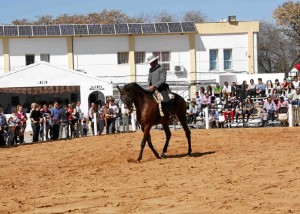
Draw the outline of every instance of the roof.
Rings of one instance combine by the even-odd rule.
[[[72,24],[50,25],[0,25],[0,37],[29,37],[52,36],[71,36],[94,35],[116,35],[147,34],[160,34],[183,33],[196,33],[196,28],[194,22],[163,22],[159,23],[130,23],[108,24]]]

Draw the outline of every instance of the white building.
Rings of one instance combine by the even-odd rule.
[[[132,82],[137,82],[142,85],[147,83],[149,65],[144,63],[146,58],[152,54],[160,55],[160,61],[168,70],[168,80],[172,90],[187,98],[196,91],[199,84],[206,82],[216,82],[220,74],[252,74],[257,73],[257,36],[259,29],[259,22],[234,22],[206,23],[193,23],[189,22],[175,23],[122,24],[90,25],[63,25],[41,26],[0,26],[0,74],[6,75],[13,71],[21,69],[30,64],[46,61],[56,68],[72,70],[99,78],[114,85]],[[1,99],[2,107],[14,100]],[[104,96],[118,96],[118,92],[115,86],[113,94],[104,94]],[[17,78],[30,79],[30,76],[25,75]],[[48,74],[40,78],[47,81]],[[82,103],[92,101],[81,100]],[[15,97],[18,94],[10,94]],[[71,80],[65,79],[66,83]],[[16,83],[15,87],[19,87]]]

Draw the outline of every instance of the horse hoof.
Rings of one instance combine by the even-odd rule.
[[[162,153],[161,156],[163,158],[167,157],[166,156],[166,153]]]
[[[190,157],[193,155],[190,153],[188,153],[187,156]]]

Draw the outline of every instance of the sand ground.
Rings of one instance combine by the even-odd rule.
[[[300,213],[300,128],[264,128],[197,130],[192,130],[193,157],[186,157],[187,145],[183,130],[173,131],[167,158],[163,159],[157,159],[146,145],[142,162],[136,162],[143,132],[97,136],[60,141],[24,145],[16,147],[0,149],[0,213],[152,213],[260,213]],[[152,139],[155,148],[161,153],[164,143],[164,132],[156,130],[152,130]]]

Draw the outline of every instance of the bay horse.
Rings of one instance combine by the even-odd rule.
[[[137,120],[141,126],[144,135],[141,142],[141,147],[139,155],[137,160],[140,161],[142,158],[143,152],[146,142],[148,142],[148,145],[156,157],[156,158],[160,159],[161,158],[157,152],[154,148],[152,144],[150,132],[152,125],[162,124],[163,129],[166,135],[166,139],[164,147],[161,156],[165,158],[171,135],[169,124],[169,117],[162,117],[160,114],[159,105],[154,97],[153,92],[148,91],[144,89],[136,83],[128,83],[122,88],[118,86],[117,87],[120,92],[120,97],[124,104],[126,105],[130,112],[132,112],[133,104],[136,110]],[[170,100],[170,105],[168,105],[168,110],[171,114],[176,116],[180,122],[185,132],[186,137],[188,142],[188,151],[187,155],[190,156],[192,151],[191,146],[191,133],[188,127],[187,122],[186,111],[187,107],[184,99],[176,93],[172,93],[175,98]]]

